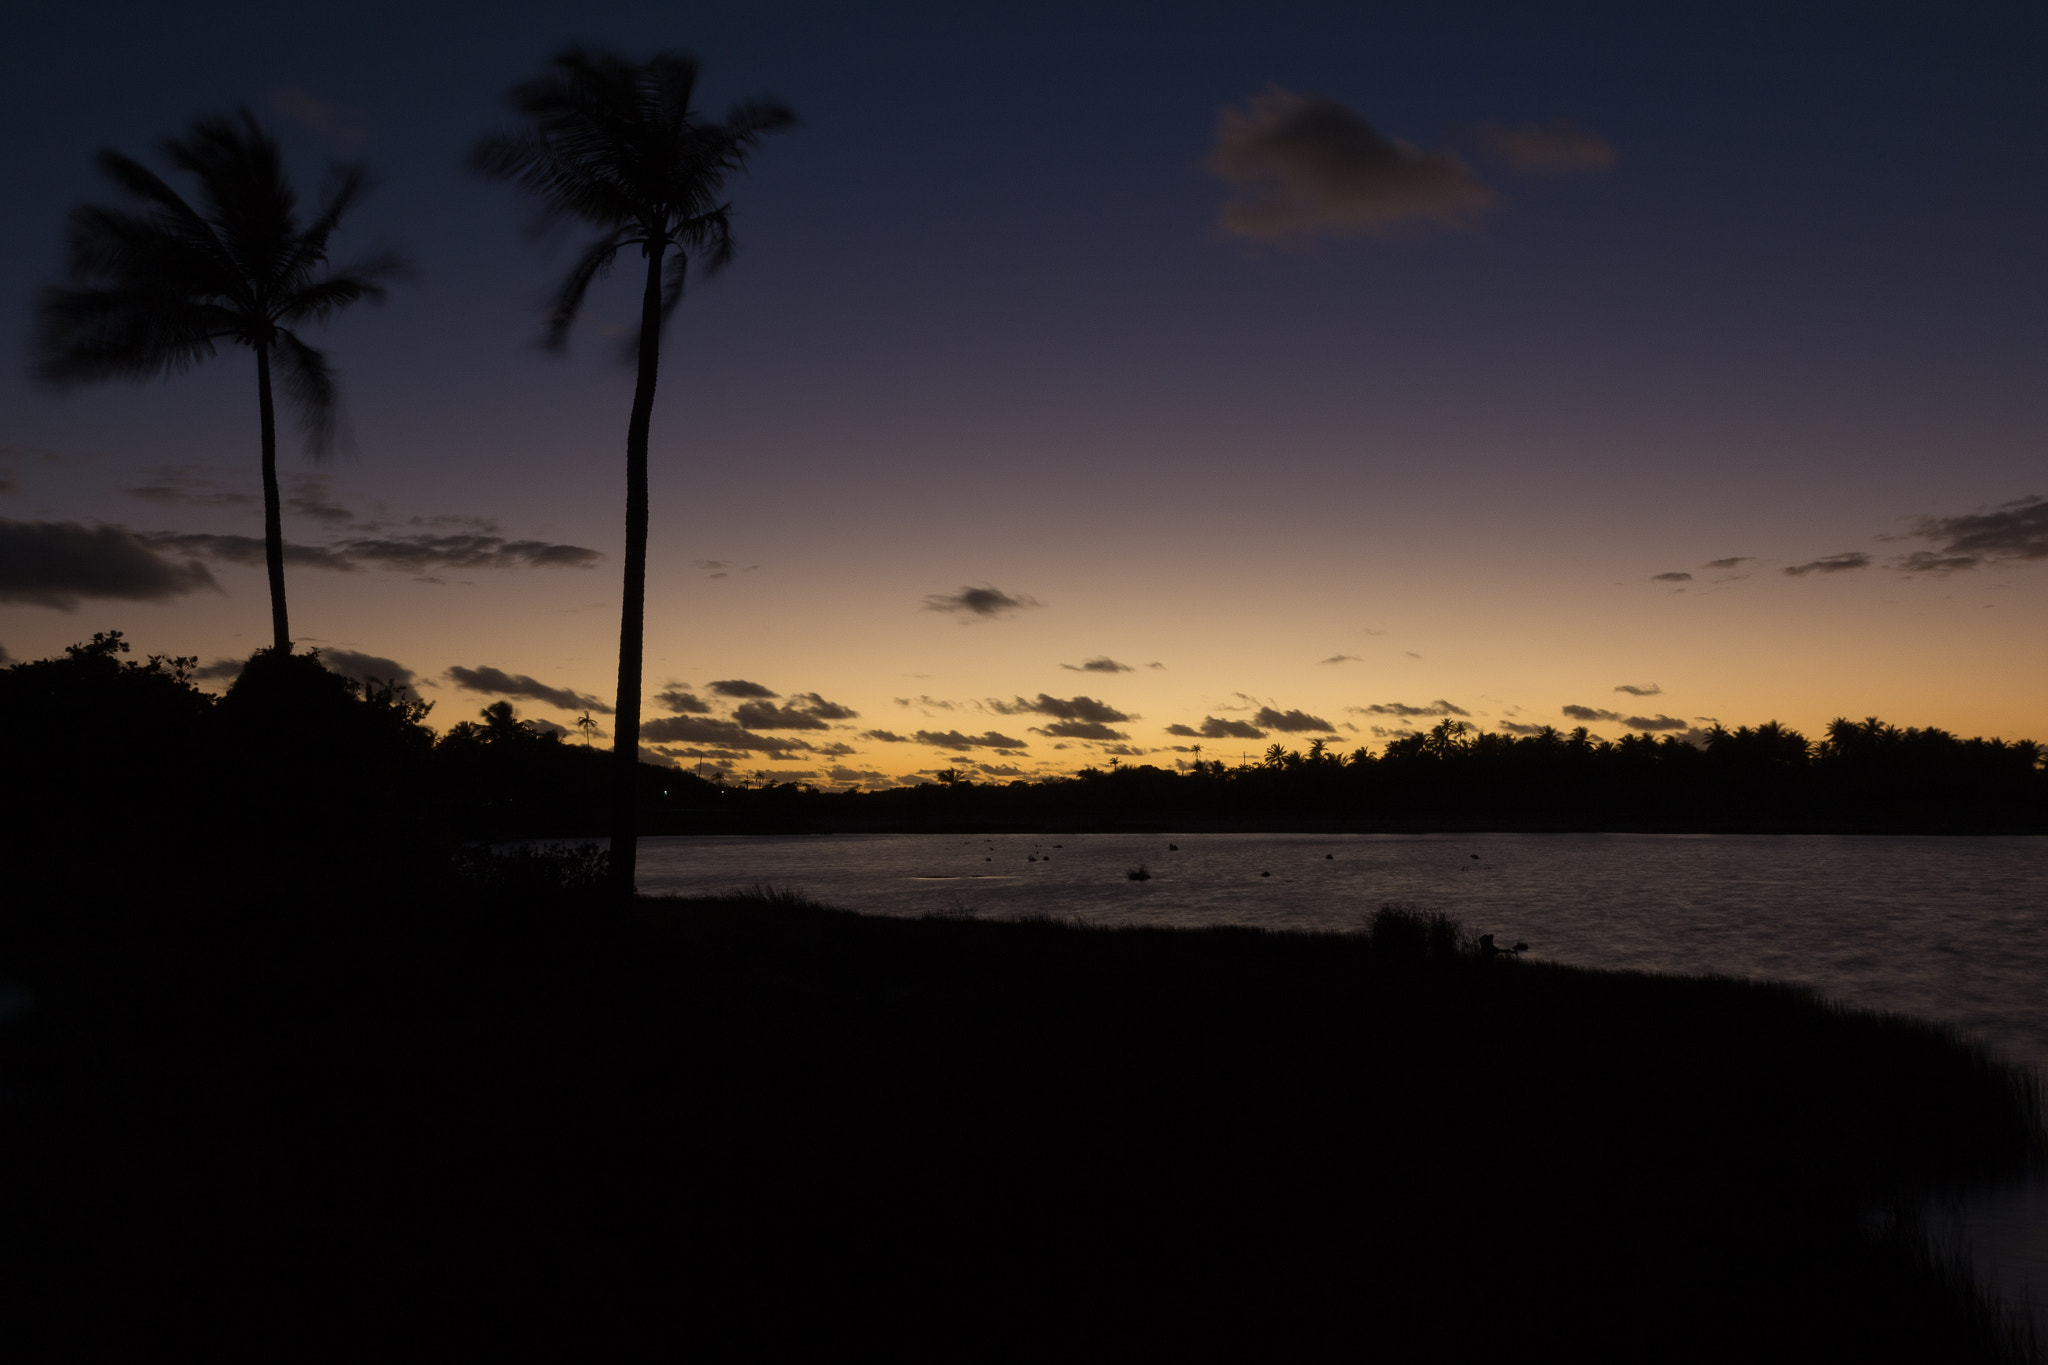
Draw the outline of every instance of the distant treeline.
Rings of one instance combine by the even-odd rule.
[[[2048,780],[2040,744],[1963,738],[1935,728],[1901,728],[1874,719],[1834,721],[1817,742],[1779,723],[1708,731],[1699,745],[1671,736],[1600,740],[1582,728],[1523,736],[1479,732],[1463,721],[1445,720],[1430,732],[1394,740],[1378,756],[1362,748],[1345,757],[1316,742],[1305,753],[1272,746],[1257,763],[1196,762],[1185,773],[1144,766],[1083,770],[1071,779],[984,787],[948,773],[934,786],[820,800],[829,807],[891,813],[908,824],[939,819],[969,824],[1051,822],[1099,827],[1160,825],[1312,823],[1372,827],[1799,829],[2048,830]]]
[[[644,763],[640,770],[642,827],[647,833],[918,829],[1409,828],[1795,830],[2048,832],[2048,779],[2041,746],[1868,721],[1836,720],[1818,741],[1778,724],[1708,731],[1699,745],[1672,737],[1601,741],[1582,729],[1521,737],[1479,732],[1460,720],[1347,757],[1317,741],[1304,752],[1272,746],[1258,763],[1194,762],[1186,772],[1117,764],[1035,782],[979,783],[959,769],[907,788],[835,792],[795,783],[743,785]],[[431,707],[396,686],[358,681],[325,669],[314,655],[259,652],[222,698],[196,686],[191,658],[128,659],[119,634],[101,634],[57,658],[0,669],[0,765],[22,808],[9,835],[32,842],[108,836],[135,847],[229,837],[286,852],[309,842],[427,856],[457,840],[602,835],[606,824],[605,751],[521,721],[504,701],[437,733],[425,723]]]

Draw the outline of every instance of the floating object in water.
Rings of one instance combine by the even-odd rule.
[[[1142,881],[1149,880],[1152,876],[1144,865],[1140,863],[1138,867],[1126,870],[1126,878],[1133,881]]]
[[[1475,853],[1469,856],[1474,860],[1478,860],[1480,856]]]
[[[1334,854],[1326,854],[1326,860],[1334,860]]]
[[[1169,851],[1178,851],[1178,845],[1175,843],[1169,843]]]
[[[1271,875],[1270,871],[1262,871],[1260,875],[1263,877],[1270,877]]]

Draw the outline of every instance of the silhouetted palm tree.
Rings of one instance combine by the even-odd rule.
[[[512,181],[540,199],[543,220],[577,221],[599,229],[555,292],[543,336],[550,347],[561,348],[591,284],[610,269],[622,248],[638,247],[646,263],[637,351],[637,381],[627,436],[627,496],[624,580],[612,789],[611,884],[616,895],[632,894],[636,855],[635,803],[640,722],[648,507],[648,439],[662,328],[681,298],[693,257],[700,274],[714,273],[734,255],[728,205],[721,197],[726,178],[742,170],[761,133],[791,126],[795,115],[778,101],[762,100],[737,105],[722,123],[706,122],[691,106],[699,66],[693,57],[663,52],[639,64],[613,54],[570,48],[554,58],[546,74],[513,88],[508,99],[526,125],[517,134],[488,136],[474,149],[473,164],[487,175]]]
[[[316,215],[302,226],[277,143],[245,109],[231,117],[199,119],[186,136],[163,144],[172,165],[196,178],[201,192],[196,209],[146,167],[110,149],[99,152],[99,167],[140,211],[85,205],[74,210],[68,228],[69,287],[51,287],[38,302],[37,369],[39,378],[59,386],[110,379],[138,380],[176,373],[213,356],[220,341],[249,346],[255,353],[262,452],[266,554],[275,650],[289,652],[272,383],[273,360],[301,417],[310,452],[324,454],[336,428],[335,380],[324,356],[300,340],[293,327],[324,320],[355,302],[383,298],[382,280],[404,269],[396,255],[386,252],[327,274],[328,241],[367,183],[361,167],[337,167]]]

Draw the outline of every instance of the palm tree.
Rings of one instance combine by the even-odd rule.
[[[509,180],[539,199],[543,221],[577,221],[599,229],[555,291],[543,335],[549,348],[560,349],[592,283],[609,271],[621,249],[637,246],[645,262],[634,400],[628,428],[625,557],[612,786],[611,890],[622,898],[633,893],[636,852],[635,804],[640,722],[648,512],[648,440],[662,329],[679,302],[693,258],[701,276],[717,272],[734,256],[729,204],[721,199],[726,178],[742,171],[761,134],[793,125],[795,115],[778,101],[760,100],[737,105],[722,122],[707,122],[691,105],[699,64],[685,54],[659,53],[644,63],[572,47],[557,55],[544,75],[513,88],[508,100],[524,122],[521,132],[485,137],[474,150],[473,165],[487,176]]]
[[[220,341],[249,346],[255,354],[262,455],[266,554],[275,652],[289,653],[272,379],[273,361],[300,416],[310,454],[325,454],[336,430],[336,382],[324,355],[298,338],[295,326],[324,320],[357,301],[383,299],[382,281],[405,268],[388,251],[327,274],[328,241],[367,184],[363,168],[337,166],[316,215],[302,227],[277,143],[245,108],[232,116],[197,120],[184,138],[166,141],[163,150],[173,166],[197,179],[201,194],[197,209],[142,164],[109,149],[98,153],[99,167],[139,210],[84,205],[74,210],[68,227],[69,287],[51,287],[38,300],[37,377],[59,387],[109,379],[140,380],[176,373],[212,357]]]

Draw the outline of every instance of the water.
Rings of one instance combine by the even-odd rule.
[[[1349,835],[879,835],[655,837],[640,841],[638,884],[647,893],[712,894],[769,883],[846,910],[903,916],[967,909],[993,919],[1044,914],[1102,924],[1252,925],[1276,929],[1353,930],[1380,904],[1399,901],[1449,913],[1470,931],[1531,944],[1531,956],[1586,966],[1802,982],[1845,1004],[1953,1023],[2048,1077],[2048,838],[1537,834]],[[2048,1335],[2048,1181],[1992,1192],[1937,1209],[1937,1222],[1972,1245],[1979,1268],[2012,1300],[2028,1299]],[[1139,883],[1124,874],[1141,863],[1153,876]]]

